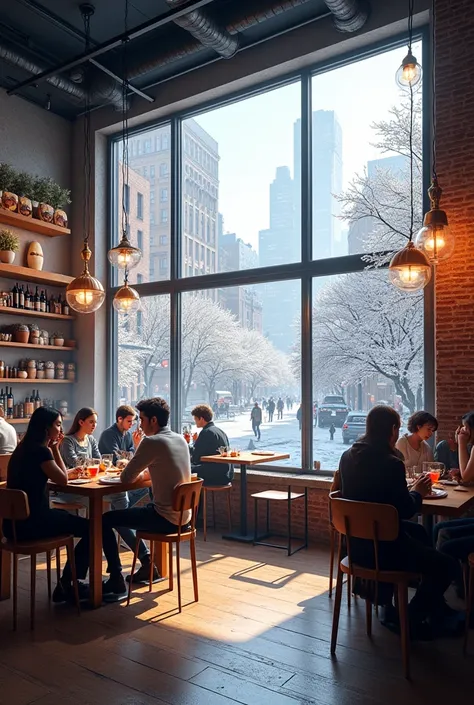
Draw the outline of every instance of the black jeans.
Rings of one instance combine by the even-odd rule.
[[[260,429],[260,423],[258,423],[254,421],[252,421],[252,429],[254,433],[254,434],[259,441],[261,436]]]
[[[17,537],[20,541],[51,538],[62,535],[72,535],[81,539],[75,547],[75,559],[77,578],[82,580],[86,578],[89,567],[89,523],[87,519],[70,514],[66,511],[57,509],[46,509],[36,515],[30,516],[27,520],[16,523]],[[72,578],[70,564],[67,560],[63,573],[62,579],[70,584]],[[4,521],[4,530],[7,537],[12,538],[10,522]],[[112,532],[112,540],[115,545],[115,539]]]
[[[149,504],[145,507],[139,507],[122,510],[114,510],[107,512],[103,515],[103,528],[104,536],[109,532],[113,533],[114,528],[122,527],[158,533],[174,533],[178,531],[178,526],[171,523],[159,514],[156,510],[153,504]],[[122,568],[116,541],[114,540],[114,547],[110,546],[110,551],[105,552],[108,563],[108,572],[113,575],[121,572]]]
[[[434,535],[435,545],[439,545],[439,551],[464,563],[467,563],[468,555],[474,551],[474,518],[468,517],[438,523],[434,528]]]

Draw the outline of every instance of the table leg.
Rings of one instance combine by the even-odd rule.
[[[91,606],[95,608],[100,607],[102,603],[102,497],[92,492],[89,498],[90,541],[90,598]]]
[[[237,532],[229,534],[223,536],[223,538],[248,543],[253,543],[254,539],[253,531],[250,535],[248,532],[247,519],[247,468],[245,464],[240,464],[240,504],[241,502],[240,511],[240,530]]]
[[[432,542],[434,523],[434,515],[430,514],[423,514],[422,517],[422,523],[427,532],[430,539]]]
[[[9,599],[11,595],[11,553],[9,552],[0,550],[0,601]]]

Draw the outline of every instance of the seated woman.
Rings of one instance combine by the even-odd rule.
[[[71,515],[65,511],[49,509],[48,478],[60,485],[67,485],[67,471],[59,451],[59,446],[63,437],[62,430],[62,417],[56,409],[41,407],[34,411],[23,439],[14,451],[9,462],[7,477],[7,488],[22,490],[28,497],[30,515],[27,519],[16,524],[17,536],[19,540],[47,538],[67,534],[81,538],[75,548],[75,560],[78,579],[85,579],[89,565],[89,521],[83,518]],[[56,587],[53,594],[53,602],[59,602],[73,599],[72,580],[70,565],[67,561],[60,582]],[[11,523],[4,520],[3,529],[7,537],[11,538]],[[87,587],[79,582],[79,592],[82,597],[87,596]]]
[[[429,413],[424,411],[417,411],[408,419],[408,429],[409,433],[404,435],[399,438],[396,444],[396,448],[402,453],[406,466],[412,467],[416,466],[420,473],[423,468],[423,463],[433,461],[434,458],[432,449],[427,442],[438,428],[438,423],[435,417]]]

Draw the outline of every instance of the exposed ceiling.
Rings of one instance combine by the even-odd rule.
[[[11,0],[0,5],[0,87],[72,120],[84,110],[86,91],[92,106],[98,107],[112,103],[119,110],[122,99],[124,15],[125,0],[95,0],[90,21],[91,39],[89,50],[85,50],[84,25],[80,2],[73,0]],[[148,90],[156,84],[214,60],[229,60],[238,52],[294,28],[332,13],[335,25],[340,31],[351,32],[359,30],[367,20],[368,6],[366,0],[129,0],[127,31],[127,73],[130,97],[134,100],[152,100]]]

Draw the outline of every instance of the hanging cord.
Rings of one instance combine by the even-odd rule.
[[[435,0],[433,0],[431,11],[432,32],[431,41],[432,42],[431,49],[431,65],[432,87],[431,99],[432,107],[432,179],[437,180],[436,159],[436,88],[435,73],[436,51],[436,36],[435,13]]]
[[[410,160],[410,224],[409,241],[411,242],[413,237],[414,221],[414,187],[413,142],[413,119],[414,107],[413,88],[410,82],[410,121],[409,138]]]
[[[90,225],[90,195],[91,173],[90,132],[90,99],[88,82],[86,82],[85,99],[84,124],[84,170],[85,174],[84,195],[83,224],[84,240],[84,244],[88,246]],[[85,53],[89,52],[90,44],[90,18],[92,13],[84,10],[83,15],[85,39]]]
[[[414,3],[414,0],[409,0],[409,5],[408,28],[409,44],[408,46],[411,54],[412,48],[413,26]]]
[[[122,234],[128,237],[129,225],[129,215],[128,210],[131,205],[126,203],[126,195],[129,182],[129,152],[128,129],[128,111],[127,107],[128,95],[128,66],[127,45],[130,38],[126,37],[123,41],[122,54],[122,148],[123,152],[122,157]],[[124,1],[124,32],[128,33],[128,13],[129,9],[128,0]]]

